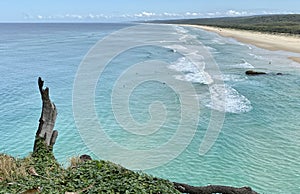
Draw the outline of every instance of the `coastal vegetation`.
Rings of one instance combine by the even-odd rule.
[[[68,168],[64,168],[58,164],[53,155],[47,148],[41,139],[39,141],[39,150],[25,158],[21,159],[14,158],[10,156],[2,154],[0,156],[0,175],[1,179],[0,186],[0,193],[71,193],[75,194],[76,193],[179,193],[170,181],[157,178],[141,173],[132,171],[108,161],[99,160],[92,160],[84,161],[79,159],[79,157],[72,158],[71,164]]]
[[[187,19],[173,20],[168,20],[154,21],[152,22],[159,23],[180,24],[201,25],[217,27],[226,28],[238,29],[243,30],[249,30],[262,32],[273,33],[282,33],[294,35],[300,35],[300,14],[285,14],[283,15],[259,15],[255,16],[237,17],[233,17],[211,18]]]

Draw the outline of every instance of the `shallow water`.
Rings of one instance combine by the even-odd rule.
[[[286,58],[287,53],[267,51],[197,29],[174,26],[162,27],[161,41],[169,39],[162,34],[172,34],[178,38],[178,42],[164,47],[149,45],[129,49],[112,60],[98,80],[95,90],[95,109],[99,122],[108,136],[115,142],[130,150],[151,150],[166,144],[176,133],[177,126],[182,122],[181,113],[192,113],[192,109],[199,110],[199,116],[197,125],[191,141],[178,157],[158,167],[146,170],[148,173],[175,181],[196,185],[219,184],[238,186],[247,185],[262,193],[300,193],[300,178],[300,139],[299,132],[300,120],[300,77],[298,64]],[[46,86],[50,87],[50,94],[58,109],[58,116],[55,128],[60,130],[54,152],[60,163],[67,164],[66,158],[75,155],[90,154],[97,158],[88,148],[81,137],[75,122],[72,105],[74,80],[81,61],[93,45],[110,33],[132,25],[124,24],[0,24],[0,133],[0,151],[22,157],[32,150],[34,135],[37,128],[41,109],[41,102],[36,80],[40,75],[46,82]],[[147,123],[151,118],[164,119],[160,128],[149,135],[134,134],[132,131],[138,132],[138,127],[126,131],[116,118],[116,111],[123,110],[121,106],[113,108],[111,104],[113,94],[120,77],[129,72],[129,77],[124,77],[121,88],[135,84],[130,82],[132,78],[148,80],[133,88],[128,101],[131,117],[141,124]],[[218,137],[210,150],[204,155],[199,155],[199,148],[214,112],[218,114],[225,113],[225,119]],[[163,60],[167,65],[151,67],[143,72],[135,73],[126,69],[136,63],[152,60]],[[189,92],[182,87],[186,84],[192,85],[196,92],[192,99],[196,99],[200,106],[196,107],[181,99],[181,94]],[[266,76],[246,76],[244,72],[249,69],[253,69],[268,72]],[[162,79],[171,80],[178,86],[178,90],[170,84],[155,80],[147,79],[154,74]],[[217,64],[221,74],[214,73],[208,53],[211,55]],[[183,124],[188,132],[192,132],[192,124]],[[156,107],[148,109],[153,102],[161,102]],[[206,50],[188,49],[199,45]],[[186,103],[187,109],[183,109],[181,103]],[[281,76],[275,76],[279,72],[284,74]],[[193,118],[193,114],[186,118]],[[166,108],[162,112],[161,107]]]

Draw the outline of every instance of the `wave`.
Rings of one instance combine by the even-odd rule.
[[[186,57],[182,57],[178,59],[170,65],[167,67],[169,68],[176,71],[183,73],[183,75],[174,75],[175,79],[196,83],[209,84],[213,83],[213,81],[211,77],[208,73],[204,71],[205,63],[206,62],[201,61],[196,65],[188,60]],[[201,56],[199,56],[199,58],[204,58]]]
[[[197,38],[197,36],[195,35],[193,35],[188,32],[191,32],[187,29],[183,27],[179,26],[174,26],[174,28],[176,32],[176,34],[180,36],[178,39],[180,41],[184,43],[188,43],[195,42],[195,40],[198,41]]]
[[[214,84],[209,87],[211,99],[210,100],[205,106],[215,110],[231,113],[243,113],[251,111],[252,109],[251,103],[246,97],[242,95],[236,90],[228,85]]]
[[[264,59],[264,57],[256,55],[252,53],[249,53],[249,55],[255,59],[259,59],[260,60]]]
[[[244,62],[232,65],[231,66],[235,68],[239,68],[250,69],[248,68],[252,69],[255,67],[244,59],[241,60]]]
[[[230,81],[237,82],[244,81],[248,79],[246,76],[238,74],[223,74],[219,76],[215,76],[215,78],[223,81]]]
[[[223,40],[225,39],[217,38],[215,38],[211,40],[212,43],[220,45],[224,45],[227,43]]]
[[[178,33],[185,34],[189,32],[188,30],[183,27],[176,25],[173,26],[176,32]]]
[[[204,49],[205,47],[208,51],[216,54],[217,53],[221,53],[217,51],[218,50],[214,48],[209,46],[204,46]]]

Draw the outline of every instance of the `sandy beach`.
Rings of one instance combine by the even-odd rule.
[[[229,29],[214,27],[195,25],[185,25],[200,28],[208,31],[215,32],[222,36],[226,37],[230,37],[235,39],[241,42],[254,45],[260,48],[266,49],[274,51],[281,50],[300,54],[300,37],[294,36],[269,34],[267,33],[254,32],[250,31],[240,30]],[[289,58],[299,63],[300,63],[300,57],[291,57],[293,56],[289,57]]]

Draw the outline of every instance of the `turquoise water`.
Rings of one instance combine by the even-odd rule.
[[[132,74],[131,77],[143,78],[154,72],[161,77],[169,77],[179,84],[190,83],[196,90],[199,107],[186,106],[192,109],[199,109],[199,121],[192,139],[185,150],[174,159],[158,167],[146,170],[147,173],[174,181],[183,182],[195,185],[220,184],[236,186],[249,186],[261,193],[299,193],[300,171],[300,133],[300,79],[299,64],[287,59],[287,55],[297,55],[292,53],[267,51],[210,33],[198,29],[170,26],[162,29],[171,34],[173,33],[188,44],[197,44],[201,42],[212,55],[222,74],[214,78],[225,82],[224,88],[210,82],[213,75],[208,76],[205,72],[211,72],[205,53],[196,53],[201,68],[197,67],[185,56],[181,54],[178,43],[170,49],[149,45],[133,48],[121,54],[112,60],[98,80],[95,90],[95,111],[106,134],[114,141],[131,150],[144,150],[153,149],[167,143],[174,134],[184,111],[180,105],[181,100],[179,95],[170,84],[154,80],[149,80],[133,89],[128,102],[132,116],[138,123],[145,123],[154,116],[163,117],[163,112],[157,111],[152,114],[148,107],[154,102],[159,101],[165,106],[166,118],[160,129],[151,135],[138,135],[122,129],[115,117],[111,103],[115,84],[127,69],[136,63],[149,60],[162,60],[167,64],[152,71],[151,65],[144,74],[138,73]],[[55,128],[60,132],[54,151],[55,155],[62,164],[67,164],[66,158],[76,155],[85,154],[98,155],[92,153],[81,137],[75,122],[72,104],[74,82],[79,65],[92,46],[109,34],[130,25],[126,24],[0,24],[0,133],[0,151],[20,157],[26,156],[32,149],[34,136],[37,128],[41,109],[41,101],[37,86],[37,79],[40,75],[50,88],[50,95],[58,109],[58,116]],[[210,150],[204,155],[199,155],[199,147],[207,130],[213,111],[224,112],[225,118],[220,134]],[[268,72],[266,76],[248,77],[243,72],[252,69]],[[225,104],[219,99],[220,91],[226,96]],[[127,87],[130,83],[124,82],[120,87]],[[277,77],[278,71],[284,74]],[[192,126],[186,125],[187,131]],[[196,51],[190,50],[191,55]]]

